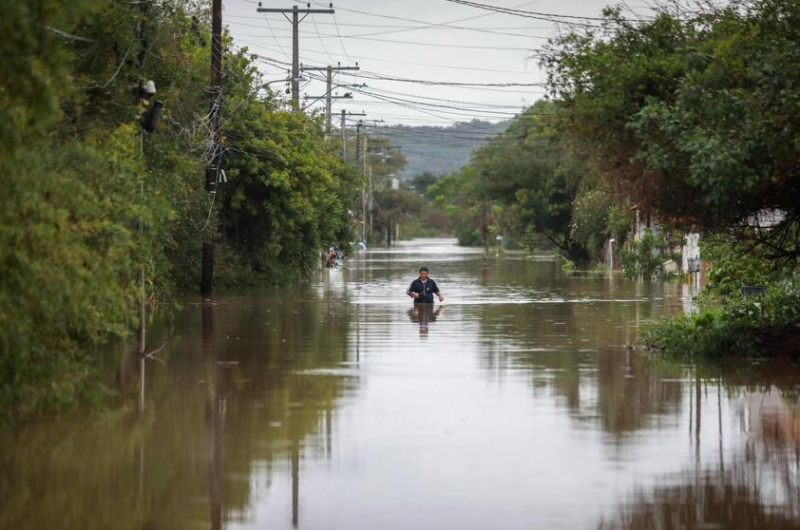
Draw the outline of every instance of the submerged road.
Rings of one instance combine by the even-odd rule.
[[[218,293],[210,301],[188,296],[177,313],[157,315],[148,350],[167,344],[153,359],[110,366],[108,384],[122,389],[123,410],[0,433],[0,528],[75,529],[279,528],[328,529],[625,529],[672,528],[780,529],[800,527],[800,408],[797,403],[798,367],[773,364],[694,366],[658,360],[628,347],[648,320],[688,308],[690,292],[680,284],[639,284],[605,272],[567,274],[549,257],[514,254],[486,257],[478,250],[457,248],[451,240],[420,240],[358,254],[341,270],[323,271],[311,284],[299,287]],[[446,296],[445,304],[417,311],[404,293],[420,265],[426,265]]]

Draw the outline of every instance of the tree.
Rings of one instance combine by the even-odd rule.
[[[430,172],[426,171],[411,178],[409,184],[412,189],[424,197],[429,198],[428,191],[429,187],[437,181],[439,177]]]
[[[570,259],[583,260],[588,257],[586,250],[574,238],[571,222],[572,206],[580,183],[587,171],[579,157],[564,143],[554,126],[555,103],[540,101],[511,122],[507,131],[473,153],[472,163],[461,172],[464,178],[471,183],[470,190],[478,205],[478,215],[482,240],[487,245],[489,218],[494,217],[501,224],[496,228],[520,241],[530,231],[543,235]]]
[[[602,28],[557,38],[543,61],[549,71],[550,92],[564,103],[564,130],[591,154],[592,165],[618,194],[685,226],[696,225],[706,230],[732,233],[748,249],[758,249],[764,257],[784,265],[794,264],[800,256],[800,166],[800,125],[796,119],[800,90],[800,73],[786,66],[800,57],[800,39],[794,29],[800,21],[800,5],[780,0],[738,1],[723,7],[709,7],[679,19],[663,11],[654,19],[636,23],[623,20],[618,10],[607,10]],[[782,220],[771,227],[758,226],[759,211],[780,210]]]
[[[212,198],[203,188],[203,171],[209,161],[208,108],[209,15],[202,5],[174,0],[143,2],[81,0],[64,4],[46,0],[10,3],[0,23],[5,35],[0,44],[0,119],[0,172],[3,176],[4,200],[0,215],[0,409],[3,415],[21,416],[31,412],[58,411],[85,398],[100,349],[91,347],[129,333],[136,320],[134,299],[168,296],[176,286],[196,289],[199,279],[199,248],[205,238],[220,236],[221,279],[234,283],[261,283],[301,278],[311,269],[322,245],[348,243],[358,182],[355,174],[326,150],[319,122],[278,110],[269,95],[263,97],[254,57],[242,52],[225,51],[225,99],[222,131],[230,183]],[[139,118],[145,107],[139,94],[143,82],[153,79],[165,113],[153,132],[144,133]],[[147,279],[143,288],[137,278],[142,269]]]

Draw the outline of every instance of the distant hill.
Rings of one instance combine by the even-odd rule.
[[[401,125],[382,127],[373,130],[373,134],[388,138],[392,144],[400,149],[408,160],[407,165],[399,176],[403,181],[426,171],[439,175],[457,170],[469,163],[471,152],[485,143],[488,138],[505,131],[510,122],[506,121],[495,124],[478,120],[468,122],[460,122],[448,127],[426,126],[409,126]]]

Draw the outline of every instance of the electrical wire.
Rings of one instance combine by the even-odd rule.
[[[336,33],[339,39],[340,46],[345,56],[349,62],[353,62],[353,61],[348,52],[344,44],[339,27],[338,21],[335,12],[333,18],[335,26]]]
[[[564,24],[578,25],[596,27],[596,24],[586,24],[586,22],[607,22],[609,19],[597,17],[578,16],[536,12],[478,3],[470,0],[442,0],[447,2],[493,12],[546,21]],[[626,19],[614,19],[624,22],[640,22],[640,20]],[[578,22],[568,22],[573,20]]]
[[[278,47],[282,54],[288,58],[290,57],[285,51],[279,41],[276,34],[272,27],[268,17],[264,13],[263,15],[271,34],[275,41]]]
[[[115,79],[120,72],[126,61],[128,56],[130,53],[137,39],[134,37],[131,42],[128,48],[119,65],[114,73],[100,88],[106,89]]]
[[[347,56],[335,53],[328,54],[340,57],[346,57],[351,63],[355,59],[362,61],[378,61],[382,63],[399,64],[408,65],[425,68],[443,69],[447,69],[463,71],[470,71],[507,74],[528,75],[532,75],[532,72],[517,71],[486,68],[426,63],[393,60],[384,58],[352,55],[353,56]],[[268,38],[262,35],[248,34],[242,34],[238,37]],[[322,55],[324,52],[312,49],[304,49],[304,53],[312,53]],[[270,47],[257,44],[251,44],[259,48],[272,49]],[[239,40],[242,42],[249,43]]]

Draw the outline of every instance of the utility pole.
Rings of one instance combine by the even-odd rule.
[[[211,94],[212,98],[210,114],[210,129],[213,148],[211,161],[206,170],[206,177],[205,186],[212,198],[212,208],[216,193],[216,188],[222,155],[217,136],[220,123],[220,112],[222,94],[221,77],[222,42],[221,38],[222,30],[222,0],[212,0],[212,28],[211,51]],[[214,243],[211,234],[209,240],[203,243],[203,254],[201,280],[201,293],[206,294],[212,292],[213,280],[214,254]]]
[[[362,112],[360,113],[355,113],[347,112],[344,108],[341,112],[341,124],[342,146],[342,159],[346,161],[347,159],[347,139],[346,118],[349,116],[366,116],[366,114]],[[356,152],[358,152],[358,148],[356,145]]]
[[[364,125],[362,120],[358,120],[356,127],[356,138],[355,153],[356,167],[361,171],[361,129]]]
[[[362,163],[361,171],[362,177],[362,219],[364,235],[362,239],[366,241],[366,230],[368,214],[369,213],[368,202],[367,171],[367,153],[368,137],[365,133],[363,140]],[[357,146],[357,148],[361,148],[361,146]]]
[[[333,72],[332,68],[329,64],[327,67],[326,86],[326,136],[330,135],[331,131],[332,109],[332,92],[333,88],[332,84]]]
[[[333,73],[340,71],[357,71],[361,69],[356,62],[356,66],[342,66],[340,64],[334,67],[329,65],[325,67],[303,67],[302,71],[326,71],[326,91],[325,95],[326,99],[326,135],[330,135],[332,127],[331,125],[332,119],[332,100],[337,98],[332,97],[333,85]]]
[[[307,8],[301,9],[296,5],[291,8],[262,8],[260,1],[257,13],[281,13],[292,25],[293,32],[292,37],[293,50],[292,57],[292,106],[295,111],[300,110],[299,101],[299,24],[310,14],[335,14],[330,3],[330,9],[312,9],[308,3]],[[290,20],[286,13],[293,14]],[[300,19],[300,14],[305,15]]]
[[[341,112],[341,124],[342,146],[342,159],[346,161],[347,155],[347,148],[346,125],[346,120],[347,112],[344,108]]]

